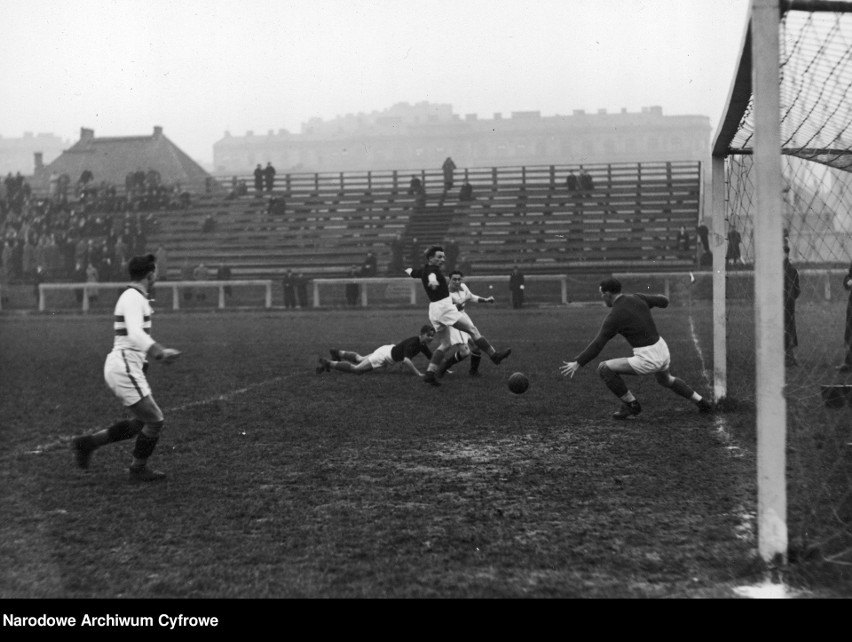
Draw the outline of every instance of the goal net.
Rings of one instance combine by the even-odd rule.
[[[729,98],[727,121],[721,124],[714,149],[714,169],[723,167],[724,184],[715,188],[713,212],[714,270],[723,281],[714,292],[724,292],[724,301],[713,304],[724,313],[717,345],[725,346],[725,360],[716,366],[727,403],[741,411],[727,414],[739,435],[754,434],[758,456],[758,530],[784,530],[760,541],[765,559],[784,554],[789,560],[816,559],[852,567],[852,374],[837,370],[844,360],[847,305],[852,299],[844,285],[852,260],[852,2],[754,0],[737,76]],[[785,247],[791,266],[798,271],[799,292],[793,317],[786,296],[793,291],[793,273],[784,266]],[[752,431],[741,417],[754,407]],[[774,88],[764,82],[772,73],[777,80]]]

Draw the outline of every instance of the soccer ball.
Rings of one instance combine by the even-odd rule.
[[[515,394],[523,394],[529,387],[529,380],[526,375],[520,372],[515,372],[508,378],[508,386],[510,391]]]

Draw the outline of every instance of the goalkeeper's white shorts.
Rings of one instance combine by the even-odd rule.
[[[107,385],[126,407],[132,406],[151,394],[151,390],[144,371],[146,361],[144,356],[137,351],[126,349],[117,349],[110,352],[106,358],[104,365],[104,378]]]
[[[662,336],[655,344],[648,346],[633,348],[634,355],[626,359],[636,374],[642,375],[651,374],[665,370],[670,367],[670,354],[669,349]]]

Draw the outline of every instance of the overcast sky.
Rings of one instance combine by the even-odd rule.
[[[94,128],[96,136],[144,135],[160,124],[168,138],[201,163],[211,164],[213,144],[230,131],[234,136],[283,129],[298,133],[308,119],[384,110],[399,102],[427,101],[452,105],[455,114],[492,118],[495,113],[537,110],[544,116],[572,113],[575,109],[635,112],[646,106],[661,105],[664,113],[708,115],[715,130],[730,89],[750,1],[744,0],[0,0],[0,136],[21,137],[25,132],[53,133],[73,144],[81,127]]]

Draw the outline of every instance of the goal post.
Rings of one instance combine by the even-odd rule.
[[[852,562],[852,482],[845,473],[844,458],[850,453],[849,416],[827,409],[826,390],[852,388],[834,368],[843,351],[843,320],[846,295],[840,285],[852,258],[852,2],[812,0],[751,0],[737,68],[712,147],[710,216],[713,242],[714,394],[722,407],[753,407],[757,471],[757,545],[760,556],[768,563],[783,563],[816,553],[825,558]],[[790,295],[791,268],[798,269],[799,300]]]

